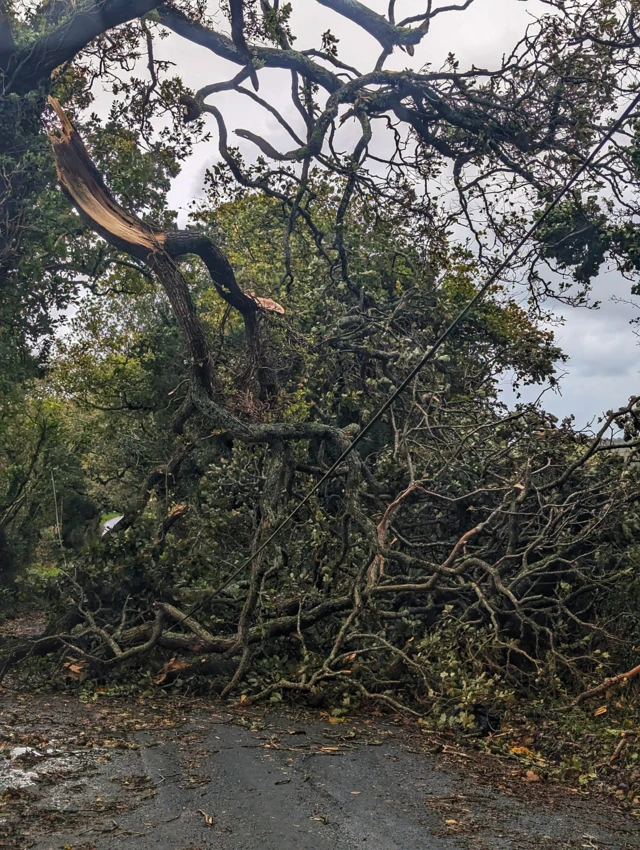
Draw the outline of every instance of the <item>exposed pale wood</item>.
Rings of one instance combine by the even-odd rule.
[[[52,97],[48,98],[60,121],[61,129],[50,136],[60,183],[82,216],[92,228],[106,239],[129,253],[146,260],[150,254],[163,248],[166,236],[162,230],[152,227],[124,210],[116,201],[92,161],[80,136],[58,101]]]

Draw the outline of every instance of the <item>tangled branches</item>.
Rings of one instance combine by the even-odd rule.
[[[579,690],[589,677],[629,663],[637,640],[637,622],[614,615],[616,596],[636,587],[633,566],[638,537],[637,398],[605,417],[596,435],[577,432],[531,405],[508,410],[499,402],[497,380],[507,372],[530,384],[551,377],[560,354],[549,335],[501,291],[473,310],[403,396],[274,539],[273,532],[326,471],[477,289],[480,270],[495,266],[495,250],[516,242],[535,206],[549,199],[607,130],[607,118],[634,86],[636,38],[632,13],[604,15],[597,4],[584,11],[559,3],[531,27],[495,69],[461,68],[453,55],[442,66],[388,70],[394,48],[414,57],[436,17],[469,7],[428,4],[425,13],[396,22],[394,2],[385,17],[352,0],[322,0],[322,5],[361,28],[383,51],[366,72],[340,59],[328,32],[320,49],[296,50],[285,8],[236,0],[229,5],[231,36],[213,24],[203,3],[138,3],[131,14],[116,0],[102,4],[108,26],[125,25],[112,40],[97,28],[94,4],[69,9],[47,37],[31,39],[30,53],[10,39],[12,22],[0,15],[0,70],[10,89],[20,63],[32,69],[23,86],[33,86],[37,67],[75,110],[96,63],[124,98],[115,111],[140,125],[132,138],[151,146],[153,119],[170,113],[182,129],[167,137],[188,148],[208,123],[217,131],[220,162],[207,173],[209,206],[195,216],[199,231],[152,225],[143,216],[145,191],[134,206],[110,190],[68,117],[52,98],[62,128],[51,134],[59,181],[82,221],[72,218],[93,252],[101,238],[132,280],[163,289],[152,306],[166,303],[177,332],[175,382],[160,404],[137,407],[139,432],[157,448],[140,475],[127,477],[128,507],[118,529],[65,564],[55,585],[64,620],[31,646],[6,647],[4,670],[31,653],[56,653],[73,672],[148,671],[159,685],[190,675],[223,676],[225,693],[259,699],[288,689],[316,696],[328,686],[398,707],[481,698],[484,688]],[[153,41],[169,31],[236,66],[234,77],[189,92],[181,81],[167,81]],[[228,120],[212,98],[229,91],[267,111],[291,140],[287,150],[247,128],[234,131],[263,155],[250,169],[229,142]],[[584,174],[579,188],[598,191],[606,184],[623,197],[636,177],[615,171],[628,138],[621,133]],[[527,254],[531,304],[547,291],[536,271],[540,259],[571,262],[574,232],[561,215],[554,245]],[[295,121],[265,95],[265,68],[288,74]],[[138,42],[143,45],[152,82],[119,80]],[[154,334],[159,323],[132,313],[124,338]],[[463,222],[476,240],[472,250],[450,244],[451,226]],[[51,80],[50,70],[84,50],[68,79]],[[609,438],[621,428],[627,438],[624,453],[613,449]],[[393,143],[384,156],[375,147],[380,128]],[[140,355],[136,375],[149,376],[153,357]],[[431,187],[440,182],[451,190],[445,202]],[[128,348],[114,382],[134,360]]]
[[[284,439],[263,450],[245,442],[214,451],[191,505],[160,543],[134,554],[141,541],[127,531],[128,542],[114,534],[103,555],[107,571],[81,564],[61,585],[78,622],[74,628],[33,646],[33,652],[61,650],[68,663],[101,676],[118,665],[132,670],[150,664],[158,682],[168,686],[177,676],[223,677],[225,694],[240,691],[253,700],[288,690],[317,696],[327,687],[397,706],[430,705],[435,697],[455,702],[506,688],[526,691],[541,685],[566,691],[581,690],[608,653],[612,666],[626,662],[633,650],[634,634],[615,611],[615,600],[633,580],[633,551],[628,548],[638,521],[636,505],[640,492],[633,445],[622,454],[607,439],[613,424],[638,423],[638,400],[609,415],[595,437],[587,439],[530,407],[492,419],[468,401],[441,403],[426,380],[385,426],[392,432],[391,446],[370,442],[352,466],[340,469],[287,532],[258,555],[247,574],[236,578],[224,591],[211,593],[238,564],[243,550],[256,551],[335,451],[325,435],[312,443]],[[114,559],[131,563],[128,572],[113,568]],[[196,616],[188,613],[197,600],[205,600]],[[15,650],[5,667],[19,659]]]

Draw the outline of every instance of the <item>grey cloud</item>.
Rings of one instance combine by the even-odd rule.
[[[562,417],[574,412],[580,424],[588,421],[603,410],[624,403],[629,395],[639,390],[640,351],[629,320],[634,314],[633,308],[609,301],[612,294],[627,298],[630,284],[614,274],[605,274],[596,282],[594,296],[603,302],[600,311],[564,309],[565,325],[555,330],[558,342],[570,358],[561,386],[561,394],[546,394],[544,403],[552,412]],[[512,0],[479,0],[463,13],[444,14],[435,19],[430,34],[412,58],[397,49],[386,66],[397,71],[410,65],[416,69],[426,63],[439,68],[449,52],[455,52],[463,68],[471,65],[495,67],[504,53],[514,46],[531,20],[530,14],[546,9],[540,2],[523,3]],[[293,7],[292,26],[297,36],[296,47],[302,49],[319,45],[321,33],[329,29],[340,39],[339,50],[343,58],[364,70],[371,68],[380,51],[378,43],[347,20],[341,19],[313,0],[298,0]],[[253,102],[234,92],[217,95],[215,102],[224,113],[230,133],[230,143],[238,146],[248,161],[254,161],[258,152],[253,144],[233,136],[232,130],[243,127],[264,136],[277,148],[285,150],[294,146],[288,135],[272,117]],[[176,62],[176,70],[188,86],[196,89],[207,83],[228,79],[237,72],[237,68],[202,48],[186,42],[172,34],[157,45],[158,56]],[[202,194],[204,171],[219,157],[215,123],[210,119],[213,142],[198,147],[175,183],[169,199],[184,220],[188,203]],[[285,72],[262,70],[261,91],[299,132],[303,131],[300,117],[290,102],[290,78]],[[348,122],[342,130],[345,146],[359,135],[358,123]],[[369,4],[380,13],[386,13],[386,0],[369,0]],[[378,144],[384,147],[384,137],[380,134]],[[403,10],[398,3],[397,15],[402,16]]]

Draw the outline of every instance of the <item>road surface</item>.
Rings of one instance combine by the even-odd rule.
[[[5,702],[0,712],[0,790],[5,810],[0,819],[0,847],[42,850],[295,850],[569,850],[623,850],[640,847],[640,826],[608,804],[538,782],[528,783],[520,767],[507,763],[492,773],[486,756],[424,752],[430,742],[417,728],[370,718],[342,724],[320,723],[308,717],[265,716],[240,710],[230,711],[202,700],[176,705],[123,703],[102,698],[88,707],[69,697],[24,695]]]

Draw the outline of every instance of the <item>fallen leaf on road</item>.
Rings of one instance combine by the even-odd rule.
[[[515,746],[510,748],[510,752],[517,755],[523,755],[529,757],[533,757],[535,753],[528,748],[524,746]]]

